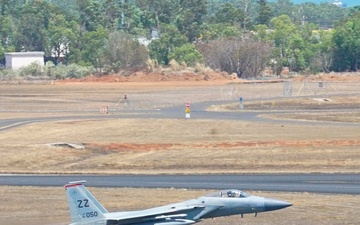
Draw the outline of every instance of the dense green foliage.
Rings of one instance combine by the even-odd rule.
[[[294,4],[289,0],[267,1],[263,0],[97,0],[0,0],[0,65],[4,63],[4,52],[44,51],[47,59],[52,61],[55,66],[59,63],[70,66],[75,64],[87,68],[93,67],[100,73],[130,69],[143,69],[148,59],[156,59],[158,63],[168,65],[172,59],[190,66],[201,63],[242,76],[259,76],[264,66],[271,66],[277,74],[286,66],[292,71],[301,72],[357,71],[359,66],[360,50],[360,16],[358,6],[351,9],[342,8],[326,3],[316,4],[312,3]],[[243,61],[253,59],[247,55],[259,55],[262,51],[267,58],[258,63],[247,63]],[[160,38],[153,38],[147,47],[137,42],[139,38],[151,39],[151,31],[157,31]],[[204,46],[212,47],[209,43],[217,44],[217,53],[224,52],[221,56],[204,51]],[[39,70],[33,66],[24,72],[30,75]],[[222,62],[230,50],[231,61]],[[62,79],[64,75],[50,75]]]

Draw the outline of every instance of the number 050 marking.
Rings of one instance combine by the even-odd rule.
[[[81,214],[83,215],[83,218],[88,218],[97,217],[98,215],[99,214],[95,211],[93,212],[89,212]]]

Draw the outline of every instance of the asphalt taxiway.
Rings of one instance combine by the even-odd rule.
[[[0,176],[0,185],[15,186],[49,186],[60,187],[71,181],[87,180],[87,186],[100,187],[117,187],[140,188],[174,188],[197,189],[237,189],[257,191],[301,192],[318,193],[349,194],[360,195],[360,174],[231,174],[209,175],[202,174],[198,175],[34,175],[20,175],[4,174]]]

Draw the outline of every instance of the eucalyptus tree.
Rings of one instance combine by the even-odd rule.
[[[74,21],[69,21],[66,16],[61,14],[57,14],[52,17],[49,24],[47,31],[48,41],[48,49],[50,49],[51,54],[54,59],[54,63],[56,64],[60,62],[60,58],[63,57],[66,63],[72,51],[78,47],[77,44],[79,40],[80,26]]]
[[[207,0],[191,0],[193,1],[185,0],[178,0],[179,10],[176,15],[175,23],[178,30],[186,36],[190,42],[195,41],[200,35],[200,28],[204,21],[205,17],[207,14]]]
[[[16,40],[15,39],[16,28],[14,18],[9,15],[0,15],[0,43],[3,47],[5,49],[14,51],[15,49],[14,50]]]
[[[259,9],[259,12],[257,17],[256,18],[256,24],[261,24],[268,25],[272,15],[272,11],[270,6],[268,4],[266,0],[257,0],[258,5]]]
[[[0,68],[2,63],[1,62],[3,60],[1,60],[4,56],[5,50],[3,46],[1,44],[0,42],[0,66]]]
[[[292,18],[295,12],[295,7],[294,3],[290,0],[278,0],[271,4],[270,4],[272,8],[273,15],[274,17],[278,17],[282,15],[286,15],[290,18]]]
[[[198,63],[202,63],[203,61],[203,57],[197,50],[194,44],[190,43],[187,43],[179,47],[174,48],[174,50],[169,53],[169,58],[170,60],[173,59],[177,61],[179,63],[184,63],[189,66],[194,66]]]
[[[333,31],[331,30],[320,30],[316,32],[315,33],[315,37],[316,35],[317,42],[313,44],[312,52],[314,53],[314,57],[313,58],[310,62],[309,66],[312,72],[325,72],[327,73],[331,71],[331,67],[333,63],[334,55],[334,44],[332,40],[333,35]]]
[[[214,69],[216,69],[230,73],[236,73],[238,77],[244,78],[257,77],[261,76],[261,70],[262,72],[270,55],[272,47],[269,43],[253,39],[251,36],[245,38],[229,39],[219,39],[210,41],[206,43],[199,43],[197,47],[204,57],[207,65]]]
[[[241,0],[241,8],[239,8],[243,11],[244,15],[242,23],[242,28],[245,30],[250,30],[254,24],[255,22],[256,15],[258,15],[258,9],[256,4],[256,0]]]
[[[187,43],[188,43],[188,38],[177,29],[175,25],[173,25],[161,24],[161,30],[160,28],[161,35],[159,39],[156,39],[151,42],[148,47],[149,49],[150,58],[155,59],[161,64],[168,65],[169,61],[170,61],[169,57],[169,53],[175,49],[177,47],[179,47]]]
[[[99,26],[103,27],[104,23],[104,13],[100,2],[91,0],[75,0],[77,1],[79,17],[79,22],[82,30],[85,31],[95,31]]]
[[[99,26],[95,31],[91,31],[84,33],[84,34],[81,41],[81,57],[82,61],[79,63],[85,66],[89,66],[91,65],[95,67],[100,67],[100,68],[104,66],[106,52],[105,49],[106,44],[106,40],[109,34],[108,30],[101,26]]]
[[[31,3],[22,5],[17,9],[17,14],[12,16],[16,17],[15,21],[16,29],[15,35],[16,43],[15,42],[16,51],[50,51],[47,49],[48,43],[47,30],[49,26],[49,22],[54,12],[54,7],[50,3],[43,1],[32,1]]]
[[[220,6],[218,10],[211,19],[214,23],[223,24],[229,24],[233,25],[236,24],[240,24],[244,19],[244,14],[240,9],[236,8],[230,3],[226,3]]]
[[[63,14],[67,14],[69,17],[70,15],[74,18],[79,18],[79,2],[76,0],[60,0],[62,1],[56,0],[46,0],[50,3],[55,6],[59,8],[59,12],[60,10]]]
[[[109,68],[107,69],[112,71],[117,72],[121,69],[140,69],[144,67],[148,58],[149,58],[149,54],[145,46],[141,44],[135,39],[130,35],[122,31],[116,31],[111,33],[107,39],[105,47],[105,53],[106,53],[104,57],[106,66]]]
[[[321,4],[310,3],[312,2],[308,2],[297,6],[302,8],[302,14],[299,16],[302,17],[304,22],[309,23],[313,23],[318,25],[323,29],[333,28],[336,22],[337,21],[343,19],[341,18],[345,18],[348,12],[348,9],[336,6],[336,5],[330,3],[324,2],[319,3]]]
[[[337,71],[358,71],[360,64],[360,12],[356,11],[356,12],[350,15],[344,20],[339,23],[335,28],[333,37],[334,47],[334,56],[333,69]]]
[[[218,39],[223,38],[234,38],[238,37],[242,34],[241,30],[238,26],[234,26],[230,24],[225,23],[212,23],[208,24],[206,23],[202,25],[200,29],[200,36],[198,40],[199,41],[206,41]]]
[[[120,29],[132,35],[145,36],[149,34],[149,29],[153,26],[147,26],[146,21],[144,21],[144,16],[147,13],[143,11],[138,7],[134,4],[133,4],[125,2],[121,4],[121,9],[123,13],[121,15],[121,23]]]
[[[13,10],[19,6],[23,4],[23,2],[18,0],[17,1],[13,0],[0,0],[0,15],[3,16],[9,15],[12,14]]]
[[[138,7],[144,12],[143,15],[142,19],[149,27],[147,28],[155,27],[159,27],[160,23],[163,23],[168,24],[173,23],[178,11],[180,6],[179,5],[177,1],[173,0],[137,0],[135,4]]]
[[[104,16],[104,27],[105,27],[111,31],[109,32],[114,32],[122,23],[124,18],[123,17],[123,11],[122,11],[124,6],[123,6],[121,1],[117,0],[105,0],[103,4],[102,4]]]
[[[267,36],[268,40],[272,41],[275,47],[274,51],[272,55],[272,66],[274,71],[278,74],[280,74],[282,67],[287,66],[293,71],[301,71],[307,67],[305,53],[307,45],[303,37],[298,25],[293,22],[289,16],[285,15],[281,15],[281,16],[273,18],[270,22],[270,28],[272,28],[271,32]]]

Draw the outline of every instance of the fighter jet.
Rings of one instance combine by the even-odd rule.
[[[199,198],[163,206],[137,211],[133,211],[115,212],[109,213],[83,185],[84,181],[74,181],[64,186],[66,191],[70,212],[71,219],[72,223],[69,225],[185,225],[198,223],[205,219],[219,217],[235,215],[253,214],[257,215],[258,213],[282,209],[290,206],[293,204],[283,201],[250,195],[242,191],[234,189],[230,190],[223,190],[203,196]]]

